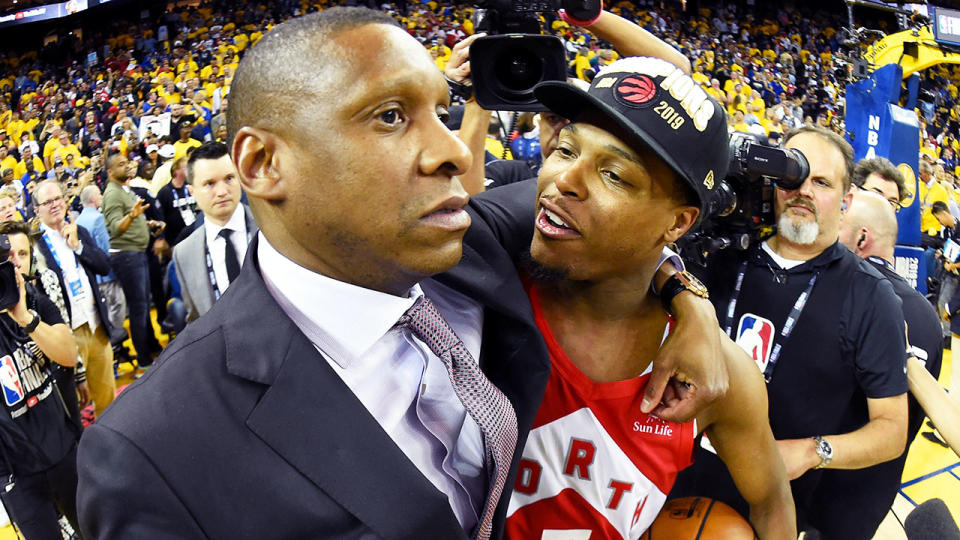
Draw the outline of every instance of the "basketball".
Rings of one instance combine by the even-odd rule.
[[[756,536],[749,522],[727,504],[704,497],[687,497],[668,501],[652,524],[641,538],[643,540],[754,540]]]

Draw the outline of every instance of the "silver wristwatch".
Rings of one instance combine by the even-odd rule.
[[[816,443],[815,450],[821,461],[814,469],[822,469],[829,465],[833,458],[833,449],[829,442],[820,436],[814,436],[813,438]]]

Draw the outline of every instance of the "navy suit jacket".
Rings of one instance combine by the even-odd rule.
[[[466,538],[445,497],[412,464],[266,290],[255,256],[258,240],[253,239],[239,277],[210,311],[178,336],[148,373],[125,391],[81,439],[78,457],[79,478],[78,505],[81,527],[86,538],[324,538],[445,539]],[[519,458],[549,375],[549,360],[511,256],[500,244],[503,234],[510,234],[515,247],[524,247],[524,239],[485,221],[509,214],[512,203],[508,198],[498,203],[471,202],[473,221],[460,265],[438,279],[473,297],[484,306],[483,346],[479,363],[489,379],[509,397],[518,415],[519,435],[507,487],[496,512],[495,537],[500,537]],[[533,200],[526,195],[524,219],[532,225]]]
[[[111,268],[109,255],[103,252],[97,245],[91,234],[85,228],[77,226],[77,232],[82,248],[81,253],[76,256],[87,276],[96,304],[97,313],[107,336],[111,336],[112,327],[110,323],[106,299],[101,295],[96,275],[104,276],[110,273]],[[56,272],[60,286],[63,292],[65,302],[69,315],[73,317],[72,310],[68,294],[68,287],[64,280],[63,273],[46,242],[41,237],[36,243],[36,248],[42,253],[48,268]]]

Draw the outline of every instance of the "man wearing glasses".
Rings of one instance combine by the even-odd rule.
[[[39,183],[35,190],[34,201],[42,235],[37,243],[37,248],[43,255],[47,267],[56,273],[63,292],[69,318],[66,322],[72,330],[77,343],[79,353],[87,370],[87,377],[98,418],[115,397],[115,383],[113,375],[113,354],[110,338],[109,308],[100,292],[97,275],[107,275],[110,270],[110,257],[100,249],[88,231],[69,220],[67,206],[64,195],[58,183],[53,180],[47,180]]]
[[[852,183],[861,190],[874,192],[880,195],[889,202],[895,213],[899,213],[901,206],[900,201],[907,197],[907,192],[904,179],[901,173],[891,161],[883,157],[860,160],[855,166],[851,179]]]

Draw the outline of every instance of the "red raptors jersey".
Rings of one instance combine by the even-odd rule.
[[[542,313],[536,288],[528,289],[537,324],[548,347],[552,368],[545,394],[525,446],[507,515],[506,534],[513,540],[587,540],[637,538],[650,526],[662,507],[679,471],[691,464],[695,432],[694,422],[677,424],[641,412],[641,400],[650,373],[629,380],[601,383],[590,380],[569,360],[552,333]]]

